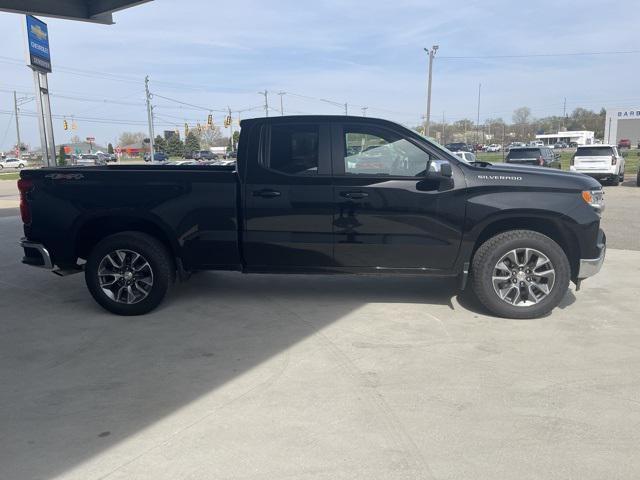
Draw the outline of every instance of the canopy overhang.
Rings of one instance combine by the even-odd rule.
[[[109,25],[114,23],[112,15],[114,12],[136,6],[153,0],[150,0],[59,0],[55,1],[47,0],[0,0],[0,11],[50,17]]]

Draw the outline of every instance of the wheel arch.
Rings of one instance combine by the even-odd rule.
[[[94,246],[105,237],[118,233],[128,231],[133,231],[147,234],[155,238],[162,243],[173,258],[179,256],[179,248],[173,238],[166,229],[157,222],[145,217],[128,215],[119,215],[103,215],[87,219],[77,228],[75,238],[75,253],[78,258],[86,259]]]
[[[486,241],[494,236],[507,231],[514,230],[530,230],[547,236],[559,244],[567,256],[571,269],[571,279],[576,278],[579,269],[580,251],[579,243],[573,232],[567,228],[563,228],[561,221],[557,218],[544,217],[530,214],[531,215],[520,215],[513,217],[507,217],[497,218],[490,221],[481,228],[476,237],[471,251],[470,260],[472,260],[478,248]]]

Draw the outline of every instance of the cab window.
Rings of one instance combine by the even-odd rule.
[[[319,157],[319,125],[275,125],[271,127],[269,153],[266,166],[271,169],[282,173],[298,175],[314,175],[318,173]]]

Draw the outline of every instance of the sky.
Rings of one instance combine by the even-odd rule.
[[[53,69],[49,78],[56,143],[64,143],[75,133],[81,138],[95,137],[98,144],[117,143],[120,132],[146,131],[144,77],[149,74],[155,114],[156,132],[205,122],[210,109],[218,126],[223,122],[223,109],[231,108],[234,119],[264,116],[264,97],[257,92],[267,90],[272,115],[279,115],[281,91],[285,114],[343,114],[346,101],[349,114],[374,116],[393,120],[409,126],[419,125],[426,110],[427,55],[422,48],[439,45],[433,69],[432,120],[452,122],[464,118],[477,119],[478,84],[482,84],[480,120],[500,117],[510,122],[514,108],[529,106],[534,117],[562,114],[565,97],[568,111],[578,106],[588,108],[640,106],[640,53],[624,54],[518,57],[562,53],[640,51],[635,1],[547,1],[525,2],[503,1],[353,0],[319,0],[312,2],[285,0],[238,0],[229,3],[210,0],[158,0],[113,14],[116,24],[109,26],[41,17],[48,23]],[[15,145],[15,120],[11,115],[14,89],[24,101],[20,120],[22,139],[36,149],[39,145],[37,123],[31,115],[35,110],[32,72],[25,65],[25,18],[21,15],[0,12],[0,151]],[[78,130],[64,132],[62,118],[74,119]],[[515,56],[507,58],[485,58],[493,56]]]

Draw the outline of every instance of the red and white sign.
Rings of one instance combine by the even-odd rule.
[[[116,154],[120,155],[122,152],[122,151],[121,147],[117,146],[115,149]]]

